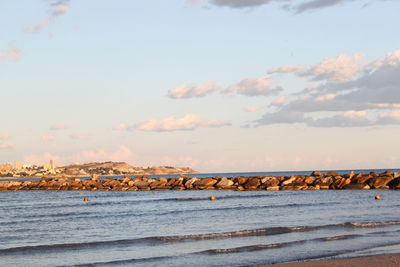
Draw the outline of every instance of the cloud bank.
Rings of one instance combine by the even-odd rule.
[[[189,0],[185,3],[187,7],[193,7],[202,4],[207,3],[214,6],[221,7],[225,7],[234,9],[253,8],[276,3],[277,4],[282,4],[281,8],[295,13],[296,14],[316,10],[323,9],[344,4],[357,1],[357,0],[306,0],[301,1],[295,0],[207,0]],[[370,2],[366,0],[358,0],[359,3],[363,1],[364,5]],[[377,1],[387,1],[385,0],[374,0]]]
[[[314,127],[361,127],[381,125],[400,125],[400,49],[389,53],[383,58],[364,63],[360,62],[362,55],[356,54],[351,56],[343,55],[324,60],[317,64],[309,67],[305,66],[297,67],[287,66],[277,67],[269,70],[269,73],[292,73],[301,78],[306,78],[317,84],[290,96],[291,102],[283,98],[281,102],[276,100],[269,106],[276,109],[267,113],[261,118],[255,121],[255,126],[283,123],[302,123]],[[333,115],[326,117],[321,117],[321,112]]]
[[[274,86],[275,81],[269,76],[258,78],[247,78],[242,80],[237,83],[232,85],[225,88],[216,84],[215,82],[208,82],[201,84],[182,85],[169,90],[167,96],[174,99],[184,99],[204,97],[217,92],[227,94],[227,93],[236,94],[252,97],[255,96],[268,96],[277,94],[284,89],[278,86]]]
[[[156,132],[162,132],[183,131],[194,130],[200,128],[218,128],[231,125],[231,123],[227,121],[215,120],[209,120],[195,114],[189,114],[180,118],[170,117],[165,118],[160,120],[153,119],[137,124],[131,128],[134,129],[143,131]]]

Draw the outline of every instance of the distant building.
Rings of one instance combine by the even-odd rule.
[[[50,170],[54,170],[56,167],[53,160],[50,160]]]
[[[22,169],[22,165],[21,161],[15,161],[15,168],[13,169],[20,170]]]
[[[0,164],[0,172],[12,171],[13,170],[13,166],[11,164],[7,163],[5,164]]]

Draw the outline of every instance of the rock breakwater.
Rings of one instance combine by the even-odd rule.
[[[400,189],[400,173],[387,171],[380,173],[372,172],[365,174],[351,172],[347,174],[341,175],[334,172],[323,173],[315,171],[308,175],[284,176],[276,176],[222,177],[218,176],[214,177],[201,178],[182,176],[178,178],[150,178],[146,176],[133,177],[127,176],[118,179],[110,178],[101,179],[97,177],[86,179],[60,177],[56,178],[45,178],[35,181],[14,180],[12,181],[0,181],[0,191],[35,190],[81,190],[126,191],[165,190],[232,190],[236,191],[265,190],[273,191],[284,190],[331,190],[360,189],[364,190],[375,189]]]

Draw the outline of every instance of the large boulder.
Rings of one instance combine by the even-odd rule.
[[[227,189],[232,187],[234,183],[232,180],[227,178],[228,177],[225,177],[221,178],[219,182],[216,185],[217,188],[222,189]]]
[[[188,189],[192,189],[195,182],[199,180],[199,178],[194,177],[192,178],[191,178],[185,182],[185,187]]]
[[[285,180],[281,182],[281,186],[286,186],[291,184],[295,182],[297,177],[296,176],[292,176],[290,177]]]
[[[266,187],[266,188],[270,187],[274,187],[279,186],[280,182],[278,178],[274,177],[268,177],[270,178],[263,183]]]
[[[375,177],[369,180],[368,183],[370,187],[377,189],[382,188],[389,184],[393,179],[394,181],[394,177],[390,176],[382,176],[378,177]]]
[[[210,177],[208,178],[198,179],[194,184],[194,186],[201,187],[208,187],[212,186],[217,183],[217,180]]]
[[[311,174],[311,176],[322,176],[322,173],[318,171],[313,171]]]
[[[245,189],[250,190],[254,190],[258,188],[261,183],[260,184],[260,179],[258,178],[250,178],[244,186]]]

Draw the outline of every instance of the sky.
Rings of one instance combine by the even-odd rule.
[[[202,172],[231,172],[385,168],[400,168],[400,37],[398,33],[400,1],[392,0],[83,0],[41,0],[21,1],[5,0],[0,3],[0,162],[21,161],[28,164],[40,164],[52,159],[59,165],[80,162],[105,161],[124,161],[136,166],[154,166],[163,165],[193,168]]]

